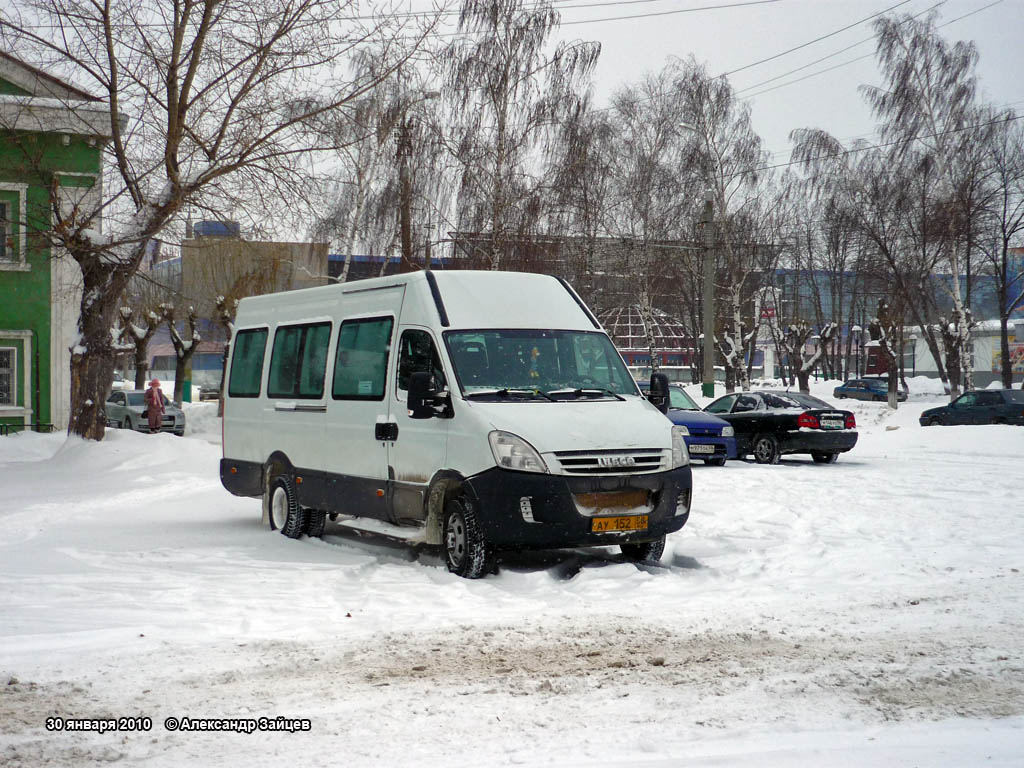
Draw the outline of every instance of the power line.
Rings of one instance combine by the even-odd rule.
[[[741,2],[629,15],[617,17],[570,21],[562,21],[559,26],[602,22],[661,16],[780,2],[782,0],[746,0]],[[377,14],[343,17],[341,21],[382,21],[392,19],[440,19],[444,17],[461,16],[462,10],[444,9],[433,11],[405,11],[386,14]],[[585,2],[572,5],[555,2],[549,6],[556,10],[561,11],[662,2],[665,0],[603,0],[599,2]],[[65,29],[68,25],[38,23],[16,24],[0,19],[0,27],[6,26],[16,29]],[[167,24],[152,22],[130,22],[124,21],[111,24],[116,27],[154,28],[161,29],[166,28]],[[534,5],[524,5],[523,10],[528,12],[550,7],[546,4],[539,3]],[[441,34],[465,34],[461,32]]]
[[[749,95],[740,97],[744,100],[748,100],[777,89],[801,82],[815,76],[820,75],[874,56],[874,53],[870,53],[806,75],[802,77],[773,86]],[[737,91],[737,95],[799,71],[827,59],[844,52],[874,38],[867,39],[803,66],[789,71],[783,74]],[[942,24],[937,28],[942,28],[988,9],[1003,2],[1003,0],[996,0],[987,5],[956,18]],[[946,0],[939,3],[911,18],[916,18],[943,4]]]
[[[682,14],[710,10],[716,10],[775,3],[782,0],[747,0],[743,2],[737,2],[725,4],[706,6],[665,11],[606,18],[561,22],[559,26],[564,26],[605,22],[610,21],[619,21]]]
[[[901,1],[883,10],[850,24],[814,39],[755,62],[724,73],[722,76],[729,76],[753,67],[776,59],[853,28],[906,4],[912,0],[901,0]]]
[[[823,155],[813,159],[817,161],[842,157],[873,149],[883,148],[900,144],[906,144],[926,138],[933,138],[983,127],[1003,122],[1011,122],[1024,118],[1024,114],[1010,117],[1000,117],[983,122],[957,128],[901,139],[848,149],[832,154]],[[801,164],[802,161],[788,161],[788,162],[769,165],[730,174],[727,178],[731,178],[794,165]]]
[[[740,89],[736,91],[737,96],[742,93],[749,91],[768,84],[827,60],[868,42],[872,42],[875,38],[871,36],[824,56],[809,63],[782,73],[773,77]],[[947,0],[941,0],[938,3],[910,17],[917,18],[928,13],[944,4]],[[1002,0],[996,0],[996,2],[1002,2]]]

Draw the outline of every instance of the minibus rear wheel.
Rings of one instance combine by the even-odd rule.
[[[272,480],[270,484],[270,520],[271,528],[280,532],[290,538],[298,538],[303,532],[306,522],[306,512],[298,503],[293,482],[287,475],[280,475]]]
[[[447,503],[444,513],[443,536],[446,564],[451,572],[462,577],[472,579],[480,578],[490,570],[492,553],[484,538],[478,521],[474,503],[462,494]]]
[[[327,515],[324,511],[310,509],[306,511],[306,534],[312,538],[321,538],[324,532]]]
[[[635,544],[624,544],[620,545],[621,551],[625,558],[633,562],[656,561],[660,560],[664,551],[666,540],[664,535],[654,541]]]

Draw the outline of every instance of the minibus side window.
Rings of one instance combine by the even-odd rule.
[[[228,396],[233,397],[259,397],[263,362],[268,329],[259,329],[241,330],[236,334],[229,378]]]
[[[327,356],[331,330],[330,324],[322,324],[308,327],[305,338],[305,344],[299,380],[299,397],[321,398],[323,396]]]
[[[332,395],[333,399],[355,399],[382,400],[384,396],[393,322],[393,317],[351,320],[343,322],[339,331],[335,361]]]
[[[427,372],[433,374],[433,390],[442,390],[446,388],[446,378],[432,338],[428,332],[416,329],[410,329],[403,332],[400,340],[397,376],[397,390],[407,391],[411,374],[419,372]]]
[[[275,333],[268,383],[268,397],[315,399],[323,396],[327,350],[331,327],[329,323],[279,327]]]

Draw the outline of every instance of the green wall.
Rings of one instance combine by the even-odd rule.
[[[19,210],[18,193],[0,189],[0,199],[11,204],[10,227],[14,236],[11,245],[16,254],[20,248],[20,222],[25,221],[27,234],[26,257],[31,271],[0,270],[0,346],[12,346],[3,337],[2,329],[33,331],[32,360],[25,361],[23,350],[18,355],[18,404],[33,407],[33,421],[52,423],[50,396],[50,250],[38,233],[49,228],[51,220],[48,189],[54,178],[66,186],[80,186],[89,182],[79,177],[61,177],[65,173],[84,173],[99,177],[101,158],[100,145],[90,146],[86,137],[71,137],[69,146],[64,146],[60,135],[17,132],[3,129],[0,133],[0,183],[28,184],[25,211]],[[23,364],[35,365],[38,350],[39,370],[32,375],[30,393],[23,392]],[[7,87],[14,87],[0,79],[0,94]]]

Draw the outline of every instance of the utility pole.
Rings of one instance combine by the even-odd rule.
[[[709,190],[705,195],[703,215],[701,219],[704,229],[703,294],[704,313],[703,318],[703,333],[704,337],[703,352],[704,359],[702,393],[704,397],[713,398],[715,378],[714,365],[715,352],[714,339],[715,320],[714,307],[715,277],[715,267],[713,247],[714,243],[714,228],[712,195]]]

